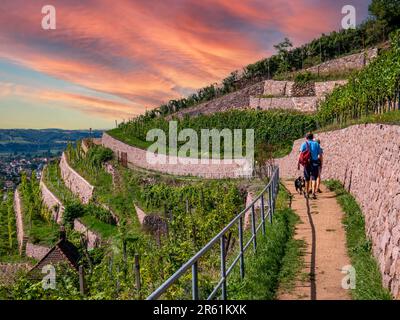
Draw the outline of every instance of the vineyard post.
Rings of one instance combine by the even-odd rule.
[[[118,293],[120,292],[120,285],[119,274],[120,270],[119,263],[116,268],[117,270],[116,288],[116,291],[118,297]]]
[[[243,279],[245,270],[244,267],[244,254],[243,235],[243,220],[242,215],[239,219],[239,226],[238,224],[239,230],[239,237],[240,255],[240,273],[241,279]]]
[[[126,281],[127,271],[127,258],[128,260],[127,253],[127,244],[126,239],[123,239],[123,254],[124,270],[123,268],[124,272],[124,277]]]
[[[225,235],[222,235],[220,239],[220,249],[221,269],[221,275],[222,281],[221,292],[221,296],[222,300],[226,300],[227,299],[227,295],[226,284],[227,286],[226,279],[226,270],[225,251]]]
[[[253,244],[254,252],[256,252],[257,248],[256,230],[255,212],[254,205],[254,203],[251,208],[251,214],[252,228]]]
[[[140,268],[139,255],[136,253],[134,256],[134,270],[135,276],[136,288],[140,294],[141,287],[140,274]]]
[[[112,279],[112,272],[113,264],[113,260],[112,255],[109,259],[109,274],[111,281]]]
[[[266,230],[265,225],[265,220],[264,203],[264,193],[262,193],[260,201],[261,201],[261,210],[262,226],[262,233],[264,237],[265,235]]]
[[[270,186],[268,188],[268,211],[269,221],[271,225],[272,223],[272,194],[271,190],[272,192],[271,183]]]
[[[83,297],[85,294],[86,289],[85,286],[85,276],[84,269],[82,265],[80,265],[79,268],[79,279],[80,289],[80,293]]]

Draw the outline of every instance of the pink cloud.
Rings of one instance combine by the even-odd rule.
[[[260,1],[196,0],[143,1],[118,0],[112,3],[108,0],[88,0],[84,2],[59,0],[55,5],[57,9],[57,31],[45,31],[40,28],[41,9],[48,1],[5,0],[0,11],[0,58],[7,59],[34,70],[95,90],[131,100],[137,112],[171,99],[180,98],[180,93],[176,88],[196,89],[219,80],[231,72],[270,54],[272,45],[287,35],[298,45],[324,31],[329,31],[336,25],[337,13],[333,11],[335,1],[318,2],[310,0],[285,1],[279,0]],[[98,108],[100,113],[122,117],[127,115],[129,108],[102,101],[91,101],[87,100],[89,113]],[[67,92],[59,97],[76,104],[79,99]],[[268,38],[267,31],[279,38]]]

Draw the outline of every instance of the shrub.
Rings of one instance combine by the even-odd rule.
[[[95,167],[99,167],[104,163],[113,159],[113,152],[111,149],[100,146],[96,146],[94,147],[89,149],[87,156],[91,165]]]
[[[313,74],[312,76],[311,72],[303,72],[296,74],[296,75],[294,80],[296,84],[303,84],[307,83],[311,81],[313,81]]]
[[[97,206],[93,204],[89,204],[89,205],[85,207],[86,212],[85,213],[92,216],[105,223],[113,225],[117,225],[116,224],[115,220],[110,211],[106,209],[99,206]]]
[[[64,224],[72,224],[74,220],[75,219],[80,217],[84,215],[85,213],[85,208],[81,203],[77,202],[71,202],[73,203],[69,203],[65,206],[65,210],[63,216],[63,220]]]

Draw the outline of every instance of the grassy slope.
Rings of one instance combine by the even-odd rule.
[[[59,172],[57,163],[54,163],[47,166],[43,173],[43,180],[46,185],[53,194],[65,205],[74,201],[78,201],[77,197],[66,187],[61,177]],[[79,219],[90,229],[98,232],[103,239],[106,239],[117,233],[117,227],[103,222],[92,216],[85,215]]]
[[[243,281],[241,280],[237,269],[232,276],[232,279],[228,279],[228,293],[229,299],[273,300],[277,298],[278,287],[289,290],[294,284],[295,278],[297,274],[301,269],[303,263],[302,256],[302,243],[293,239],[295,226],[298,221],[298,217],[288,206],[288,199],[289,195],[282,188],[278,196],[277,209],[272,225],[267,225],[266,233],[265,237],[259,236],[258,241],[257,254],[253,253],[250,248],[246,258],[245,271],[246,275]]]
[[[50,191],[64,204],[70,201],[76,200],[76,198],[73,194],[65,185],[59,171],[58,163],[53,163],[46,166],[43,172],[43,181]]]
[[[100,235],[102,239],[106,239],[110,238],[114,236],[118,233],[118,228],[117,226],[108,224],[101,221],[90,215],[85,215],[79,218],[79,220],[88,228],[100,234]]]
[[[24,204],[24,199],[21,195],[21,206],[24,222],[24,230],[29,239],[33,244],[37,244],[41,245],[50,246],[54,245],[57,241],[59,237],[59,226],[55,222],[51,221],[47,221],[41,216],[33,216],[32,221],[28,221],[28,214],[26,208]]]
[[[353,125],[364,124],[374,123],[378,124],[395,125],[400,125],[400,110],[393,111],[380,114],[375,114],[367,116],[364,116],[359,119],[350,120],[346,124],[342,125],[333,124],[324,127],[318,130],[317,133],[321,132],[325,132],[342,129]]]
[[[343,222],[345,226],[348,253],[352,264],[356,270],[356,288],[350,291],[354,300],[384,300],[391,299],[390,293],[382,287],[382,280],[378,265],[371,251],[371,244],[365,233],[365,226],[364,217],[360,208],[355,200],[343,187],[340,182],[331,180],[325,182],[328,188],[337,194],[337,200],[345,212],[345,216]]]

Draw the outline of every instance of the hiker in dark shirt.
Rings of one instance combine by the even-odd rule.
[[[300,170],[300,160],[303,153],[308,150],[310,151],[310,158],[308,164],[304,166],[304,177],[306,181],[306,196],[308,197],[309,194],[312,193],[314,199],[316,199],[317,180],[319,173],[319,161],[321,154],[321,150],[320,146],[317,142],[313,140],[315,136],[311,133],[306,134],[306,141],[301,145],[298,166],[298,170]],[[311,191],[310,188],[310,179],[311,181]]]

